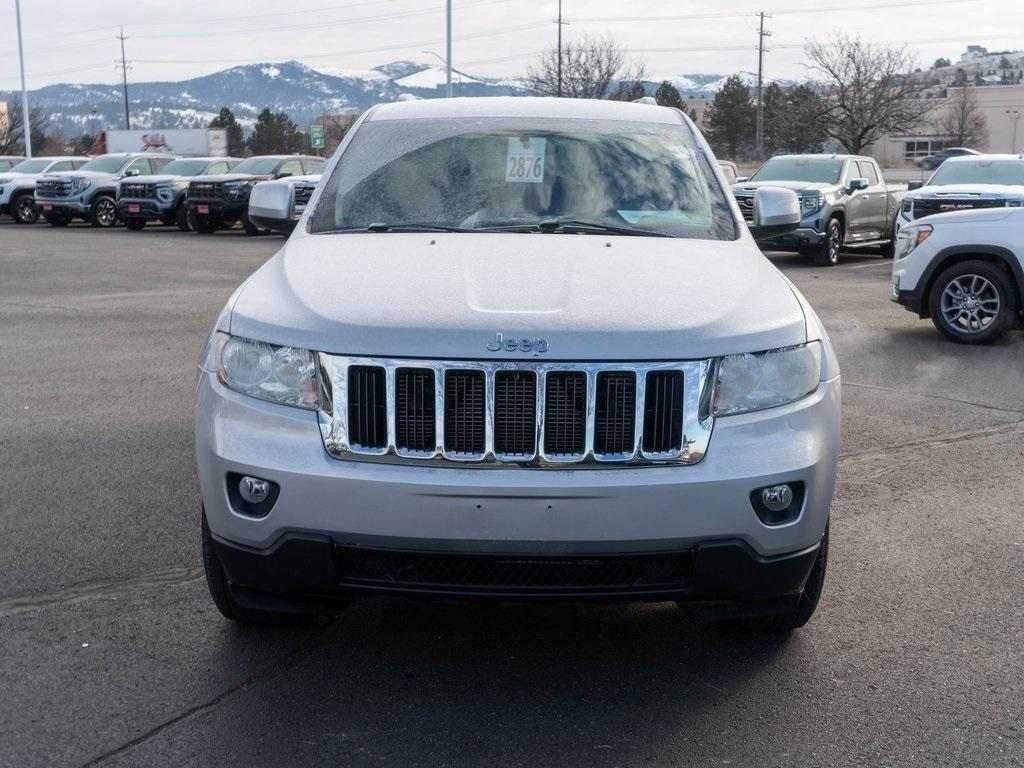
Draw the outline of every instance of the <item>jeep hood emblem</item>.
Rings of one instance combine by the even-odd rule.
[[[497,332],[494,341],[486,345],[486,349],[492,352],[504,351],[511,352],[531,352],[536,356],[546,352],[549,348],[548,341],[543,338],[533,338],[525,337],[520,339],[514,338],[505,338],[502,332]]]

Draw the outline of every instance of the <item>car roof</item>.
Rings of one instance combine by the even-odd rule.
[[[147,157],[178,159],[177,155],[164,153],[142,152],[116,152],[114,153],[107,153],[102,155],[98,155],[93,158],[98,157],[122,157],[126,158]]]
[[[232,162],[232,161],[239,162],[238,158],[231,157],[211,156],[185,156],[176,158],[174,159],[187,160],[192,160],[210,162],[217,162],[221,161]]]
[[[625,121],[655,123],[680,124],[682,119],[678,111],[672,108],[623,101],[540,97],[476,97],[446,99],[412,100],[380,104],[373,108],[367,117],[367,121],[378,121],[412,119],[450,119],[514,117]]]
[[[281,160],[298,159],[321,160],[326,161],[326,158],[312,156],[292,154],[270,154],[266,155],[255,155],[249,158],[244,158],[245,160],[252,159],[272,159]]]
[[[962,163],[979,163],[993,161],[1015,161],[1024,162],[1024,152],[1017,154],[975,154],[963,156],[950,157],[945,163],[959,164]]]
[[[819,154],[788,154],[776,155],[768,160],[781,159],[803,159],[826,160],[871,160],[872,158],[865,156],[858,156],[860,155],[817,153]]]

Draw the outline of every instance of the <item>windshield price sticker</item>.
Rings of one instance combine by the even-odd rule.
[[[541,138],[509,138],[506,166],[506,182],[523,182],[538,183],[543,182],[544,176],[545,148],[546,139]]]

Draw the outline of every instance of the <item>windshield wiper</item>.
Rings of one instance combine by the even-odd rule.
[[[633,236],[666,237],[675,237],[668,233],[626,226],[575,219],[551,218],[528,224],[521,223],[506,225],[488,226],[480,227],[476,231],[505,232],[535,232],[566,233],[606,233]]]
[[[391,224],[380,222],[382,223],[372,223],[366,226],[331,229],[318,231],[313,234],[335,234],[356,233],[413,232],[471,232],[478,231],[471,228],[427,223],[409,223]]]

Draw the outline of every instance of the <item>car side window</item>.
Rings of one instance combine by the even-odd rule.
[[[68,171],[74,170],[76,166],[72,161],[61,161],[56,163],[55,163],[50,167],[48,172],[52,173]]]
[[[151,173],[151,169],[150,160],[147,158],[138,158],[129,165],[125,172],[127,174],[132,171],[136,171],[138,175],[147,175]]]
[[[844,187],[849,187],[852,179],[857,177],[858,169],[857,171],[856,163],[852,161],[847,161],[845,169],[842,179],[842,183]]]
[[[88,158],[73,161],[73,168],[77,169],[83,165],[88,162]]]
[[[206,170],[205,175],[213,175],[227,173],[228,169],[228,166],[226,162],[216,162],[211,164],[210,164]]]
[[[302,161],[305,174],[313,174],[320,173],[325,163],[325,161],[321,159],[308,159]]]
[[[279,168],[278,173],[279,176],[289,174],[294,176],[303,174],[302,165],[300,161],[296,159],[287,161]]]
[[[879,177],[873,163],[869,161],[858,161],[858,165],[860,170],[860,176],[868,180],[869,186],[873,187],[879,185]]]

